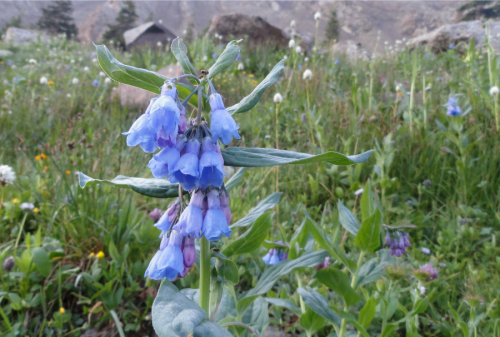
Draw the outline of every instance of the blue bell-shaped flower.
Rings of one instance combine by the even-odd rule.
[[[238,133],[239,126],[237,126],[233,118],[225,108],[222,100],[222,96],[217,93],[212,93],[209,98],[209,102],[212,110],[211,123],[210,129],[213,136],[214,143],[219,138],[223,144],[227,145],[231,142],[233,137],[237,139],[241,139]]]
[[[205,238],[210,241],[214,241],[220,239],[224,235],[228,237],[231,235],[232,231],[229,227],[225,216],[223,212],[220,207],[219,191],[215,190],[211,190],[207,195],[208,205],[208,209],[204,219],[202,229],[202,233]]]
[[[210,186],[215,187],[221,187],[223,182],[223,178],[225,174],[223,170],[223,165],[219,156],[216,151],[216,145],[212,143],[212,139],[210,137],[206,137],[202,142],[202,153],[199,164],[199,170],[200,176],[198,180],[197,187],[204,189]]]
[[[203,221],[202,208],[205,196],[201,190],[200,190],[195,193],[192,196],[189,204],[183,212],[180,217],[179,222],[173,227],[175,231],[176,230],[180,231],[181,235],[186,237],[197,238],[201,238],[201,233]]]
[[[168,178],[170,171],[172,171],[180,157],[180,153],[186,144],[186,140],[184,136],[180,135],[177,139],[176,144],[172,147],[165,148],[155,155],[153,157],[148,164],[148,168],[150,168],[154,177],[157,178]]]
[[[170,171],[168,180],[172,183],[179,183],[183,189],[188,191],[193,189],[196,187],[196,183],[199,176],[199,161],[198,157],[200,150],[200,142],[196,139],[192,139],[187,142],[186,149],[185,148],[186,153],[182,155],[175,165],[174,169]]]

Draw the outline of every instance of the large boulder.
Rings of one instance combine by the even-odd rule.
[[[242,14],[231,14],[227,15],[219,15],[214,18],[206,34],[207,37],[213,37],[217,34],[222,36],[223,41],[228,42],[233,37],[238,39],[240,38],[244,39],[246,44],[262,44],[267,43],[284,47],[288,45],[289,38],[285,37],[282,30],[270,24],[259,16],[249,16]]]
[[[441,27],[426,34],[421,35],[409,41],[409,48],[411,50],[417,47],[429,47],[433,53],[438,53],[443,52],[449,49],[451,45],[456,46],[463,42],[469,44],[474,37],[475,41],[476,47],[480,48],[484,43],[486,36],[484,23],[478,20],[474,21],[462,22],[454,24],[448,24]],[[491,31],[491,44],[498,53],[500,50],[500,40],[498,36],[500,33],[500,22],[491,22],[489,23]]]
[[[288,27],[283,30],[283,35],[289,40],[293,38],[297,41],[300,41],[300,45],[304,50],[309,51],[313,49],[314,45],[314,35],[309,33],[302,33],[290,27]]]
[[[39,39],[43,42],[47,42],[51,39],[48,34],[38,31],[34,30],[24,29],[14,27],[10,27],[7,31],[5,37],[5,42],[9,43],[16,46],[25,44],[36,43]]]
[[[118,87],[112,92],[112,97],[118,97],[122,106],[126,106],[137,107],[143,109],[147,107],[149,101],[157,95],[149,91],[126,84],[120,83]],[[166,67],[159,70],[158,73],[167,77],[172,78],[177,76],[182,75],[182,68],[178,65],[170,65]]]

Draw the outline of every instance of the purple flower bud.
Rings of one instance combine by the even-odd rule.
[[[325,260],[321,263],[315,267],[318,270],[324,269],[329,268],[327,267],[331,264],[330,261],[330,257],[325,257]]]
[[[178,198],[173,203],[172,202],[166,212],[162,215],[155,225],[158,229],[162,231],[160,235],[162,238],[165,233],[165,232],[169,230],[177,214],[179,207],[180,207]]]
[[[195,247],[194,238],[185,237],[183,243],[182,251],[183,253],[184,262],[184,266],[189,268],[190,267],[195,263],[196,257],[196,252]]]
[[[406,247],[410,247],[411,243],[410,245],[410,237],[408,233],[404,233],[404,239],[405,245]]]
[[[391,238],[389,232],[390,231],[386,231],[385,242],[387,246],[390,246],[391,244]]]
[[[224,190],[220,196],[220,205],[223,212],[226,218],[228,225],[231,221],[231,216],[232,218],[231,211],[229,205],[229,197],[227,191]]]
[[[405,242],[402,234],[399,239],[399,247],[401,250],[405,249]]]
[[[303,113],[301,116],[301,118],[302,122],[306,122],[307,120],[306,114]]]
[[[184,106],[180,105],[180,109],[179,107],[180,113],[180,123],[178,128],[178,132],[179,134],[183,134],[186,131],[187,127],[186,110]]]
[[[397,248],[395,250],[395,254],[393,254],[397,257],[401,257],[402,256],[402,252],[401,249]]]
[[[149,215],[154,221],[158,221],[161,217],[162,215],[162,211],[160,209],[156,208],[154,210],[149,213]]]

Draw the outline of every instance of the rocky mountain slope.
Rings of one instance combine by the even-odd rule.
[[[336,1],[237,1],[228,0],[224,1],[135,1],[137,12],[140,18],[138,24],[153,20],[161,20],[165,26],[177,35],[181,35],[190,23],[194,23],[195,30],[199,35],[207,27],[214,16],[218,14],[241,13],[260,16],[272,24],[282,29],[287,27],[292,19],[296,20],[298,32],[314,33],[315,27],[313,16],[316,11],[322,11],[323,17],[319,25],[321,37],[326,26],[327,16],[331,9],[337,9],[341,30],[340,40],[354,40],[361,43],[366,49],[373,49],[379,32],[381,40],[393,44],[395,40],[413,37],[437,28],[442,25],[455,21],[455,10],[461,4],[456,1],[362,1],[356,0],[340,2]],[[105,1],[73,1],[74,17],[79,29],[79,38],[83,42],[99,41],[107,23],[113,22],[122,5],[122,1],[114,0]],[[36,23],[41,14],[41,8],[46,7],[49,1],[2,1],[0,16],[0,28],[13,17],[21,15],[25,27]]]

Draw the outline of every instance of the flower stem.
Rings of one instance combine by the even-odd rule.
[[[304,302],[302,296],[299,295],[300,306],[302,314],[304,314],[306,311],[305,303]],[[303,286],[302,281],[298,272],[296,272],[297,283],[298,283],[299,288],[302,288]]]
[[[362,251],[361,252],[358,259],[356,270],[353,276],[351,283],[351,288],[355,289],[357,283],[359,272],[365,253],[366,252]],[[343,337],[346,331],[346,323],[347,323],[346,319],[342,319],[341,324],[340,330],[338,336],[339,337]],[[344,310],[344,311],[348,312],[348,307],[345,303]]]
[[[202,235],[200,247],[200,285],[199,289],[200,293],[199,298],[199,304],[201,308],[205,310],[208,314],[209,310],[210,292],[210,244],[208,240]]]

